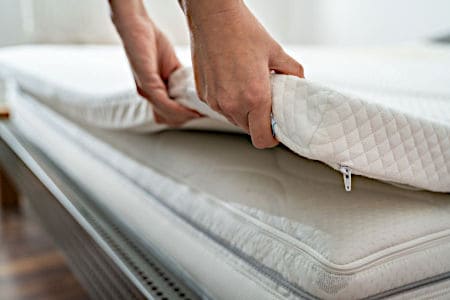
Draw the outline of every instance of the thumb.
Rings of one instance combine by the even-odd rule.
[[[277,73],[296,76],[304,79],[304,71],[303,66],[290,56],[282,50],[270,57],[269,68]]]

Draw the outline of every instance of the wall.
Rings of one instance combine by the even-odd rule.
[[[33,3],[34,19],[34,41],[38,42],[55,43],[113,43],[118,41],[118,37],[111,23],[110,18],[109,7],[106,0],[22,0],[22,2],[29,2]]]
[[[155,22],[168,37],[172,41],[178,44],[189,44],[189,35],[185,18],[179,5],[177,0],[145,0],[146,7],[149,14]]]
[[[317,4],[318,17],[316,21],[317,32],[317,38],[311,41],[326,44],[341,44],[345,45],[362,44],[381,44],[414,40],[425,38],[450,32],[450,1],[446,0],[342,0],[338,1],[332,0],[316,0]]]
[[[379,44],[414,40],[450,32],[450,0],[246,0],[247,4],[275,38],[284,43],[330,44],[335,45]],[[110,43],[119,41],[109,19],[109,12],[106,0],[0,0],[0,46],[28,42],[39,42]],[[158,24],[167,34],[171,40],[179,44],[187,44],[189,39],[185,20],[176,0],[146,0],[149,12]]]
[[[246,0],[245,2],[271,33],[279,42],[295,44],[323,44],[340,45],[383,44],[395,42],[402,42],[421,39],[450,32],[450,0],[445,0]],[[184,44],[188,43],[188,35],[185,22],[176,0],[147,0],[149,12],[173,41]]]
[[[108,4],[106,0],[0,0],[0,46],[25,43],[111,43],[118,42],[118,37],[110,21]]]
[[[22,8],[19,1],[15,0],[0,0],[0,46],[10,45],[25,42],[29,38],[26,34],[26,32],[22,23]]]

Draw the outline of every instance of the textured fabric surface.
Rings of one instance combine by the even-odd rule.
[[[364,55],[356,52],[351,62],[342,52],[336,51],[325,55],[323,51],[311,49],[307,51],[295,49],[296,56],[306,53],[304,60],[311,63],[313,81],[282,75],[273,75],[272,80],[274,131],[278,139],[296,153],[308,158],[321,161],[338,170],[343,167],[350,169],[352,173],[438,192],[450,192],[450,92],[449,83],[450,51],[428,47],[369,51]],[[22,88],[33,94],[56,110],[90,124],[107,128],[151,132],[161,131],[167,127],[154,123],[151,106],[135,94],[132,79],[122,52],[116,48],[106,47],[25,47],[4,52],[0,59],[4,66],[4,72],[10,72]],[[186,124],[186,128],[241,132],[198,100],[195,91],[191,71],[187,68],[174,73],[170,81],[170,94],[176,100],[211,117]],[[331,58],[340,59],[346,63],[344,70],[330,63]],[[322,64],[314,63],[314,52],[324,60]],[[407,71],[420,73],[421,80]],[[380,71],[379,64],[386,68]]]
[[[198,240],[205,252],[212,251],[223,262],[245,277],[236,290],[249,288],[251,282],[258,282],[257,287],[267,292],[262,298],[292,298],[356,299],[396,290],[396,294],[420,286],[450,276],[450,200],[448,195],[404,190],[372,180],[356,177],[355,184],[359,187],[351,193],[344,192],[333,171],[320,163],[300,158],[282,147],[261,152],[253,148],[245,136],[188,132],[167,132],[146,136],[90,128],[64,119],[31,99],[16,98],[13,122],[39,147],[67,172],[79,179],[86,191],[94,193],[101,204],[146,240],[155,242],[152,228],[164,226],[165,240],[156,240],[167,246],[171,255],[180,247],[178,241],[170,238],[179,225],[157,221],[143,214],[154,200],[143,198],[142,194],[149,194],[184,221],[194,236],[208,237],[210,241]],[[194,261],[201,261],[194,252],[178,253],[178,259],[198,283],[219,293],[226,292],[211,276],[204,276],[202,264],[188,264],[182,257],[196,257]],[[444,294],[448,286],[441,288],[429,288],[427,293]],[[84,154],[74,162],[75,150]],[[219,265],[216,270],[218,279],[223,275]],[[255,296],[244,299],[257,299],[262,296],[254,291]],[[181,247],[183,251],[191,251],[189,247]],[[211,240],[218,245],[211,246]]]
[[[22,46],[2,49],[0,53],[0,77],[4,80],[15,80],[18,87],[37,97],[55,110],[92,125],[104,128],[126,130],[141,132],[153,132],[163,130],[167,127],[155,124],[151,106],[148,102],[136,94],[133,77],[128,65],[126,57],[121,48],[117,46]],[[183,128],[190,129],[212,129],[234,131],[240,131],[235,127],[206,118],[199,121],[190,123]],[[180,50],[182,57],[187,57],[189,53]]]
[[[401,107],[391,108],[381,100],[373,101],[364,97],[353,97],[315,83],[291,76],[281,75],[273,75],[271,80],[273,101],[272,109],[275,126],[273,128],[275,136],[284,144],[299,155],[324,162],[334,168],[339,169],[343,166],[351,168],[352,173],[440,192],[450,192],[450,93],[447,100],[437,99],[441,106],[433,102],[424,107],[419,105],[415,114],[409,113],[411,106],[416,106],[417,102],[430,100],[425,98],[413,99],[402,104],[408,108],[404,112]],[[226,121],[223,117],[212,111],[197,98],[193,78],[189,69],[183,69],[173,75],[171,85],[171,93],[174,98],[189,107],[194,108],[214,119]]]

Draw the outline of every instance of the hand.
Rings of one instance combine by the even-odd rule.
[[[301,65],[285,53],[278,43],[274,41],[245,5],[242,1],[232,0],[206,0],[184,1],[184,8],[187,14],[191,31],[193,63],[197,91],[201,100],[205,102],[213,109],[223,114],[231,122],[246,130],[251,136],[253,145],[258,148],[266,148],[275,146],[278,142],[272,135],[270,119],[271,109],[271,96],[270,75],[271,71],[303,77],[303,69]]]
[[[132,2],[123,1],[118,3],[116,8],[111,4],[113,11],[113,21],[123,41],[125,49],[133,71],[138,92],[143,97],[150,101],[153,107],[154,116],[157,123],[163,123],[175,127],[179,126],[188,121],[202,116],[199,113],[183,106],[169,98],[167,88],[167,84],[170,74],[181,66],[172,46],[165,36],[154,24],[146,14],[145,9],[140,7],[142,1]],[[137,5],[134,9],[139,11],[132,11],[133,5]],[[123,10],[120,5],[124,6]]]

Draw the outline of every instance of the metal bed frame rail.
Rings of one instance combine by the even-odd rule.
[[[156,250],[140,242],[138,237],[124,229],[101,209],[59,169],[38,149],[23,138],[8,121],[0,121],[0,167],[15,187],[6,188],[7,192],[16,189],[27,198],[33,211],[46,230],[53,238],[58,247],[62,250],[71,269],[93,299],[158,299],[162,300],[173,299],[200,299],[199,294],[195,292],[196,288],[175,275],[176,271],[164,265]],[[9,193],[9,207],[14,193]]]

